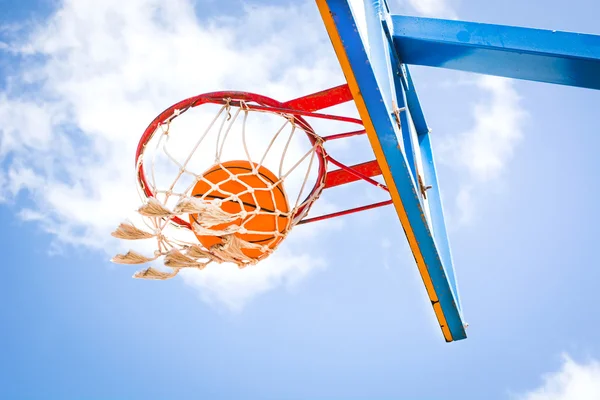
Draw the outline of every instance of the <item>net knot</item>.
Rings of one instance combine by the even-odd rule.
[[[110,260],[114,263],[123,264],[144,264],[155,260],[159,257],[150,258],[143,255],[132,250],[131,250],[124,254],[118,254]]]
[[[153,238],[155,234],[140,229],[136,227],[130,222],[125,222],[120,224],[116,230],[110,234],[115,238],[127,240],[135,240]]]
[[[170,217],[174,214],[170,210],[157,199],[154,197],[147,198],[147,202],[138,209],[138,213],[143,216],[150,217],[156,217],[163,218]]]
[[[132,277],[137,279],[156,280],[165,280],[170,279],[174,277],[179,273],[179,269],[173,269],[172,272],[164,272],[151,267],[147,268],[147,269],[136,272]]]
[[[180,201],[174,208],[174,212],[181,214],[195,214],[195,224],[206,229],[216,225],[232,222],[240,218],[239,214],[232,214],[225,211],[213,202],[208,202],[198,198],[192,197],[183,197]]]
[[[201,270],[204,269],[208,262],[199,262],[198,260],[180,252],[178,249],[172,249],[165,255],[164,264],[169,267],[176,268],[196,268]]]

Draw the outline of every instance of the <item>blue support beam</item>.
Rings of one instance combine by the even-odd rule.
[[[406,98],[406,103],[410,112],[418,139],[423,170],[423,176],[425,185],[431,187],[427,192],[428,204],[431,218],[430,220],[433,230],[433,236],[445,269],[447,278],[453,292],[456,306],[462,315],[462,309],[457,280],[444,215],[442,197],[436,169],[432,147],[430,131],[426,122],[410,72],[409,67],[404,68],[407,86],[404,91]]]
[[[403,63],[465,71],[505,77],[594,89],[600,89],[600,36],[594,35],[468,22],[392,15],[394,46]]]

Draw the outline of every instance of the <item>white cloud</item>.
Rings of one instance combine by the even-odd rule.
[[[499,178],[506,169],[515,149],[523,135],[523,123],[527,114],[521,107],[520,98],[513,86],[512,80],[489,76],[480,76],[473,82],[477,87],[483,90],[484,99],[473,106],[472,113],[474,122],[472,127],[463,133],[453,136],[440,145],[441,154],[440,161],[459,170],[464,177],[456,199],[458,208],[460,212],[460,221],[465,222],[471,221],[474,202],[474,188]]]
[[[559,371],[543,376],[543,382],[541,386],[529,392],[515,396],[513,397],[518,400],[569,400],[573,399],[582,400],[595,400],[600,399],[600,363],[596,360],[592,360],[586,363],[578,363],[565,354],[563,365]]]
[[[0,201],[10,201],[21,191],[27,191],[34,203],[19,213],[23,219],[37,223],[60,242],[106,251],[111,257],[118,247],[108,233],[139,204],[134,184],[133,155],[141,132],[158,111],[175,102],[198,93],[232,88],[263,93],[283,100],[339,84],[343,78],[316,8],[312,2],[289,6],[262,6],[240,11],[240,17],[223,17],[199,23],[190,0],[136,0],[124,1],[64,0],[55,14],[25,37],[0,50],[20,57],[21,69],[6,78],[6,89],[0,92],[0,154],[5,161],[0,174]],[[185,281],[200,289],[204,299],[238,309],[245,301],[294,277],[307,276],[307,269],[320,268],[324,263],[293,251],[293,241],[314,240],[326,226],[340,227],[335,224],[303,227],[291,235],[285,259],[273,257],[265,268],[254,268],[234,277],[229,269],[209,269],[205,275],[185,276]],[[455,154],[469,154],[473,161],[463,165],[474,180],[497,175],[519,136],[494,125],[496,120],[505,125],[511,122],[497,116],[512,108],[505,106],[516,95],[510,84],[482,80],[478,86],[492,94],[489,105],[476,108],[476,127],[464,134]],[[422,15],[453,16],[453,10],[443,0],[410,1]],[[488,144],[501,152],[488,152],[489,160],[476,157]],[[475,141],[469,139],[479,134],[481,129],[492,132]],[[330,208],[321,200],[319,205],[324,211]],[[24,28],[11,29],[21,34]],[[471,194],[466,186],[465,198]],[[300,14],[304,18],[288,18]]]
[[[481,181],[487,181],[498,177],[504,169],[508,158],[512,155],[515,146],[522,137],[521,123],[525,114],[520,105],[520,99],[510,80],[491,76],[482,76],[477,81],[477,86],[486,91],[490,98],[485,102],[475,104],[473,114],[475,122],[473,127],[468,131],[463,133],[460,138],[459,149],[459,162],[467,168],[474,179]]]
[[[451,4],[446,0],[401,0],[401,3],[406,2],[420,15],[426,17],[444,18],[449,19],[453,19],[457,18],[457,15]]]
[[[325,266],[324,261],[311,257],[306,254],[300,255],[292,254],[285,248],[280,248],[277,252],[262,262],[259,268],[248,267],[240,270],[236,266],[229,264],[212,264],[200,273],[185,271],[181,273],[185,282],[199,289],[199,295],[203,300],[216,305],[225,305],[229,310],[239,311],[258,294],[271,290],[282,285],[292,288],[311,273]]]
[[[111,257],[119,248],[109,234],[138,204],[134,172],[134,152],[141,133],[156,114],[177,101],[199,93],[234,88],[262,93],[284,100],[339,84],[343,79],[314,4],[257,7],[242,11],[237,19],[219,17],[199,23],[190,0],[159,1],[155,0],[65,0],[48,20],[9,46],[11,54],[22,57],[22,68],[6,78],[6,89],[0,92],[0,155],[5,160],[0,175],[0,200],[12,200],[20,192],[26,190],[34,204],[20,211],[21,218],[38,224],[62,243],[106,251]],[[313,269],[322,267],[324,261],[293,251],[293,242],[285,252],[262,266],[248,269],[239,275],[228,269],[211,268],[197,276],[186,274],[185,281],[201,290],[205,299],[222,303],[237,310],[254,296],[279,285],[305,276]],[[290,15],[308,15],[314,18],[286,18]]]

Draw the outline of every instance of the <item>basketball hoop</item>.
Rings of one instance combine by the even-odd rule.
[[[172,270],[166,273],[150,267],[137,273],[133,277],[149,279],[169,279],[185,268],[203,269],[210,263],[232,262],[242,268],[256,263],[272,254],[294,226],[389,204],[388,201],[317,217],[307,218],[309,211],[324,189],[362,179],[385,190],[385,186],[371,178],[381,173],[375,161],[348,167],[329,156],[324,148],[325,141],[365,134],[361,119],[319,113],[315,111],[353,99],[346,84],[328,90],[283,103],[265,96],[244,92],[224,91],[199,95],[182,101],[168,108],[152,121],[141,137],[136,154],[136,167],[139,192],[143,203],[138,212],[145,227],[141,228],[129,222],[121,224],[113,234],[116,238],[130,240],[155,238],[157,245],[152,258],[133,251],[114,257],[112,262],[128,264],[144,264],[164,256],[164,264]],[[319,136],[306,118],[344,122],[361,125],[359,130],[327,136]],[[198,120],[189,122],[184,134],[176,134],[174,127],[183,115],[192,111],[198,112]],[[340,168],[328,173],[328,162]]]

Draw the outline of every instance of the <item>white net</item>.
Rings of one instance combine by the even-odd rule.
[[[173,277],[183,268],[204,269],[209,263],[233,262],[241,268],[255,263],[271,254],[294,226],[306,215],[324,187],[326,159],[321,140],[301,117],[249,101],[227,98],[164,112],[138,156],[138,171],[140,178],[140,194],[144,204],[138,209],[139,223],[123,222],[112,235],[127,240],[154,239],[157,246],[150,257],[133,251],[114,257],[112,261],[125,264],[145,264],[161,258],[170,271],[159,270],[151,267],[137,273],[133,277],[149,279],[167,279]],[[186,112],[185,118],[177,118]]]

